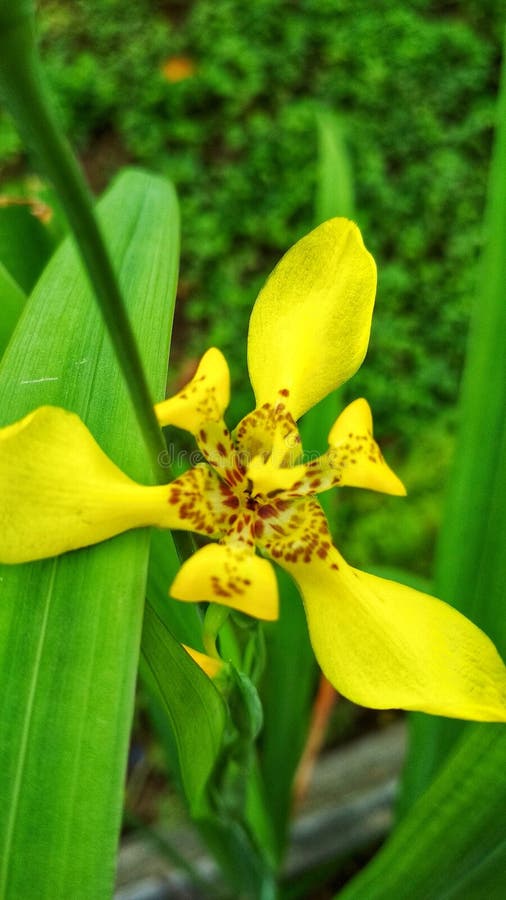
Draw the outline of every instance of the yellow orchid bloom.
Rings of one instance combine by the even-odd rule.
[[[191,530],[219,542],[207,544],[185,562],[171,586],[172,597],[185,601],[214,601],[267,621],[278,615],[277,585],[272,560],[292,574],[304,600],[312,645],[323,671],[340,692],[358,703],[377,708],[403,708],[480,721],[506,721],[506,669],[489,637],[444,602],[403,586],[351,569],[335,548],[316,494],[334,486],[351,485],[403,496],[403,485],[385,462],[373,437],[371,412],[365,400],[359,399],[346,408],[330,431],[326,454],[305,463],[295,420],[352,375],[360,365],[367,349],[376,283],[375,263],[365,248],[358,228],[345,218],[324,223],[292,247],[277,266],[258,297],[251,316],[248,343],[248,365],[257,406],[231,433],[222,418],[229,402],[229,372],[224,356],[214,347],[205,354],[193,379],[175,396],[156,406],[160,425],[175,425],[194,434],[205,461],[165,486],[141,486],[122,473],[102,451],[77,415],[55,408],[41,408],[0,432],[0,561],[14,563],[43,558],[101,541],[132,527],[151,526]]]

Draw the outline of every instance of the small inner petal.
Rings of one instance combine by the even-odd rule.
[[[361,398],[348,405],[340,415],[329,434],[329,450],[327,456],[329,465],[339,476],[338,484],[342,485],[366,488],[398,496],[406,495],[406,491],[402,483],[385,461],[378,445],[373,437],[372,413],[366,399]]]
[[[228,405],[230,396],[230,380],[228,366],[222,353],[215,348],[210,348],[203,356],[195,375],[185,387],[174,396],[156,405],[155,410],[161,426],[174,425],[189,431],[194,434],[208,422],[220,422]]]
[[[271,496],[283,492],[292,492],[297,493],[297,487],[305,477],[306,467],[302,465],[282,468],[274,465],[271,458],[264,460],[261,456],[257,456],[251,462],[246,471],[246,477],[251,486],[251,493],[253,497],[258,495]]]
[[[287,410],[283,401],[283,394],[281,390],[277,403],[273,405],[267,403],[252,412],[241,421],[234,432],[234,438],[242,464],[246,469],[246,477],[252,498],[259,494],[268,495],[291,489],[304,474],[303,466],[297,466],[301,455],[301,442],[299,432],[291,415]]]
[[[301,496],[320,493],[335,486],[352,486],[375,490],[394,495],[403,496],[406,492],[402,483],[385,461],[372,433],[372,416],[369,406],[365,400],[359,399],[348,406],[338,418],[329,435],[329,448],[326,453],[296,470],[298,479],[291,487],[285,487],[290,496]]]

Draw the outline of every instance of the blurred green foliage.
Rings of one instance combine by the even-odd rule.
[[[119,165],[132,160],[172,177],[181,196],[183,227],[181,279],[173,360],[177,368],[212,344],[219,345],[230,361],[235,390],[229,422],[237,420],[253,402],[245,376],[246,324],[257,289],[282,252],[313,225],[318,172],[316,112],[323,107],[335,111],[343,122],[353,170],[357,219],[378,262],[380,282],[370,351],[365,366],[343,393],[345,400],[367,395],[375,415],[377,433],[392,461],[407,460],[401,472],[414,496],[409,504],[362,496],[357,504],[365,512],[357,532],[343,502],[344,548],[354,563],[364,564],[363,556],[428,573],[438,517],[439,497],[452,447],[453,405],[457,395],[479,243],[499,69],[502,0],[354,0],[257,0],[249,5],[235,0],[41,0],[40,19],[43,55],[65,128],[78,147],[94,188],[101,189]],[[19,174],[20,144],[5,120],[1,121],[0,165],[7,176]]]

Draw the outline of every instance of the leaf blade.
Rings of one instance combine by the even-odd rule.
[[[4,265],[0,261],[0,359],[6,347],[25,304],[26,298],[22,290],[10,275]]]
[[[0,667],[6,687],[1,698],[2,720],[10,725],[0,741],[2,809],[11,808],[13,785],[20,785],[12,819],[0,819],[0,840],[9,843],[11,854],[0,853],[4,869],[0,880],[6,897],[108,896],[111,889],[140,636],[148,547],[148,532],[135,532],[87,550],[43,563],[1,568],[0,634],[5,635],[0,652]],[[30,299],[23,321],[0,366],[0,419],[4,425],[44,402],[59,404],[80,413],[105,450],[126,472],[141,480],[151,473],[138,427],[108,339],[71,243],[67,242],[49,264]],[[162,397],[177,270],[178,234],[177,207],[172,188],[161,180],[133,170],[124,174],[100,206],[104,225],[125,292],[154,394]],[[25,717],[26,698],[33,696],[30,718]],[[39,646],[40,624],[46,622],[44,642]],[[19,764],[17,780],[10,777]]]

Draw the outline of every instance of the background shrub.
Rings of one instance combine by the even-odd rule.
[[[358,221],[379,266],[378,301],[367,364],[344,391],[344,401],[365,394],[374,409],[377,433],[392,458],[398,458],[414,497],[399,515],[399,529],[384,531],[384,499],[360,499],[366,524],[353,525],[344,502],[342,518],[357,564],[370,554],[427,574],[446,467],[451,454],[454,408],[473,287],[494,116],[502,21],[500,0],[414,0],[408,5],[399,0],[256,0],[251,5],[234,0],[135,0],[43,0],[40,5],[43,54],[65,126],[78,148],[94,188],[100,191],[119,166],[130,161],[164,173],[176,182],[182,205],[182,263],[173,359],[175,376],[210,344],[219,345],[230,361],[235,389],[230,421],[239,419],[253,400],[244,374],[246,325],[252,302],[266,274],[285,249],[313,225],[317,169],[315,111],[323,105],[337,112],[344,124],[354,177]],[[1,122],[0,163],[6,178],[18,177],[25,167],[18,139],[5,118]]]

